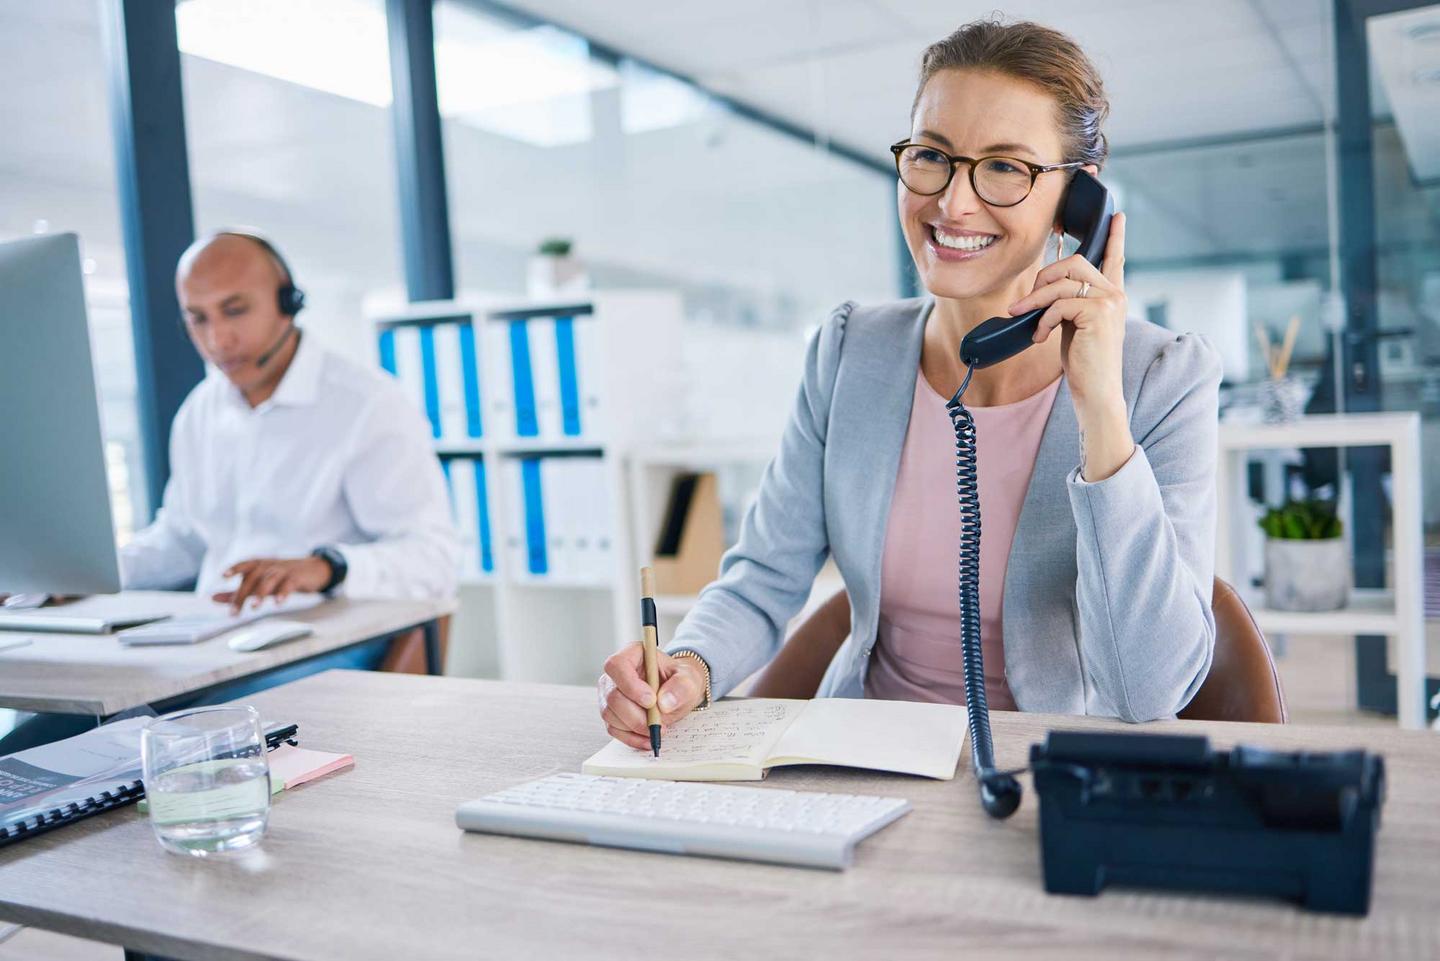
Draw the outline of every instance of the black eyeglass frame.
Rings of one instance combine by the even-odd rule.
[[[968,165],[968,175],[972,189],[981,200],[989,206],[1003,208],[1012,207],[1024,202],[1033,190],[1035,182],[1040,174],[1062,170],[1077,169],[1084,166],[1084,161],[1066,162],[1048,165],[1034,164],[1019,158],[1000,155],[989,155],[977,158],[953,155],[933,145],[903,140],[892,145],[890,149],[894,157],[897,176],[907,189],[920,196],[934,196],[944,193],[952,183],[957,166],[963,163]],[[975,179],[975,171],[980,162],[996,159],[1019,165],[1027,169],[1030,174],[1030,183],[1024,196],[1011,204],[1000,204],[989,201],[981,194]],[[902,153],[909,147],[921,147],[935,152],[946,158],[949,165],[949,173],[943,185],[938,189],[928,193],[916,190],[905,181],[900,165]]]

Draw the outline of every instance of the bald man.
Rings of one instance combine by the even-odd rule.
[[[257,234],[222,232],[198,240],[181,256],[175,284],[190,339],[207,364],[207,377],[192,391],[176,415],[170,440],[171,474],[157,518],[120,551],[122,581],[127,589],[171,589],[189,585],[235,608],[299,592],[326,592],[373,598],[443,598],[455,595],[459,543],[427,424],[391,378],[331,353],[294,325],[304,300],[278,251]]]

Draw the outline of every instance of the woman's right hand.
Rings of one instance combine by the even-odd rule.
[[[601,716],[611,737],[639,750],[650,751],[647,710],[654,702],[654,696],[646,680],[642,644],[635,642],[612,655],[605,661],[604,672],[597,681]],[[701,668],[689,657],[673,657],[661,651],[657,653],[660,680],[659,703],[663,730],[678,721],[700,704],[704,694],[704,678]]]

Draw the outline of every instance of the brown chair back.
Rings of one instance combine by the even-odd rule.
[[[1212,593],[1212,608],[1216,623],[1215,653],[1209,674],[1194,698],[1178,715],[1185,719],[1285,723],[1288,717],[1280,681],[1267,642],[1242,599],[1229,584],[1216,577]],[[748,691],[752,697],[814,698],[826,668],[849,633],[850,606],[847,593],[841,590],[813,612],[795,631]]]
[[[842,589],[809,615],[793,632],[748,691],[749,696],[804,699],[815,697],[826,669],[850,632],[850,605],[847,591]]]
[[[1212,593],[1212,609],[1216,625],[1216,640],[1212,664],[1207,678],[1191,701],[1178,715],[1181,719],[1235,721],[1266,723],[1287,723],[1288,717],[1282,688],[1268,644],[1245,603],[1231,585],[1216,577]]]
[[[423,627],[417,627],[394,637],[378,670],[385,672],[416,674],[428,674]],[[439,620],[440,662],[443,671],[448,651],[448,639],[452,617],[444,614]]]

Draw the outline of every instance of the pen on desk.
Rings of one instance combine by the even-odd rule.
[[[661,741],[661,714],[658,707],[659,683],[657,615],[654,600],[654,582],[653,571],[649,566],[641,569],[641,607],[643,638],[642,646],[646,679],[653,693],[652,705],[647,710],[650,740],[653,755],[658,757]]]

